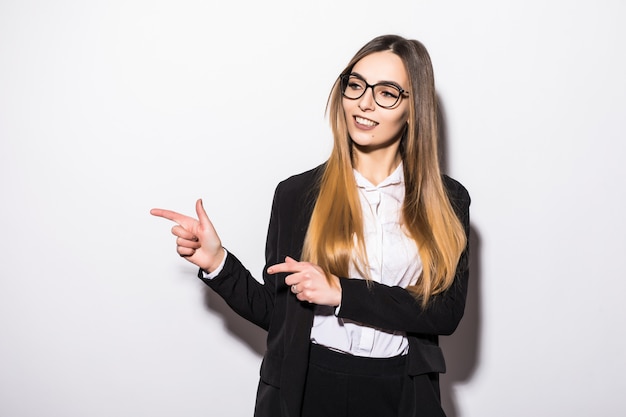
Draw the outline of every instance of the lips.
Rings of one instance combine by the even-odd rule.
[[[354,116],[355,121],[357,125],[361,127],[370,128],[372,128],[378,125],[378,123],[369,119],[364,118],[359,116]]]

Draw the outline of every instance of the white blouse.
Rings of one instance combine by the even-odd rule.
[[[399,286],[404,287],[415,284],[422,271],[422,264],[416,244],[406,233],[400,222],[405,192],[403,169],[401,163],[394,172],[376,187],[354,169],[354,173],[358,188],[363,211],[364,237],[369,265],[369,272],[371,280],[390,286]],[[335,315],[336,309],[329,306],[316,306],[314,321],[311,334],[311,341],[335,350],[359,356],[370,357],[391,357],[408,353],[408,343],[404,332],[375,328],[351,320],[339,318]],[[350,270],[350,278],[365,278],[360,276],[353,264]]]

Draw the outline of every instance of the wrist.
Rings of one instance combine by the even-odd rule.
[[[333,275],[332,280],[333,286],[335,290],[335,294],[333,306],[338,308],[341,304],[342,300],[342,289],[341,285],[340,280],[337,276]]]
[[[204,271],[208,274],[212,273],[221,267],[224,261],[226,254],[226,250],[221,245],[216,255],[215,255],[210,263],[206,265],[201,267]]]

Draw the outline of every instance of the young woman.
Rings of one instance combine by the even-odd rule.
[[[267,268],[261,285],[232,253],[225,250],[199,199],[196,205],[197,219],[163,209],[153,209],[151,213],[178,223],[173,228],[179,254],[200,268],[199,278],[219,294],[238,314],[268,331],[267,349],[262,362],[255,412],[256,417],[365,416],[445,416],[440,404],[438,374],[446,370],[437,337],[453,333],[464,313],[468,275],[469,194],[461,184],[440,173],[437,144],[437,114],[433,72],[428,52],[420,42],[393,35],[377,37],[360,49],[333,85],[327,109],[334,137],[334,147],[328,160],[321,166],[280,182],[275,191],[266,247]]]

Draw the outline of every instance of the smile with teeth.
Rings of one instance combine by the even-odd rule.
[[[368,119],[357,116],[355,116],[355,121],[359,124],[371,127],[376,126],[378,123]]]

